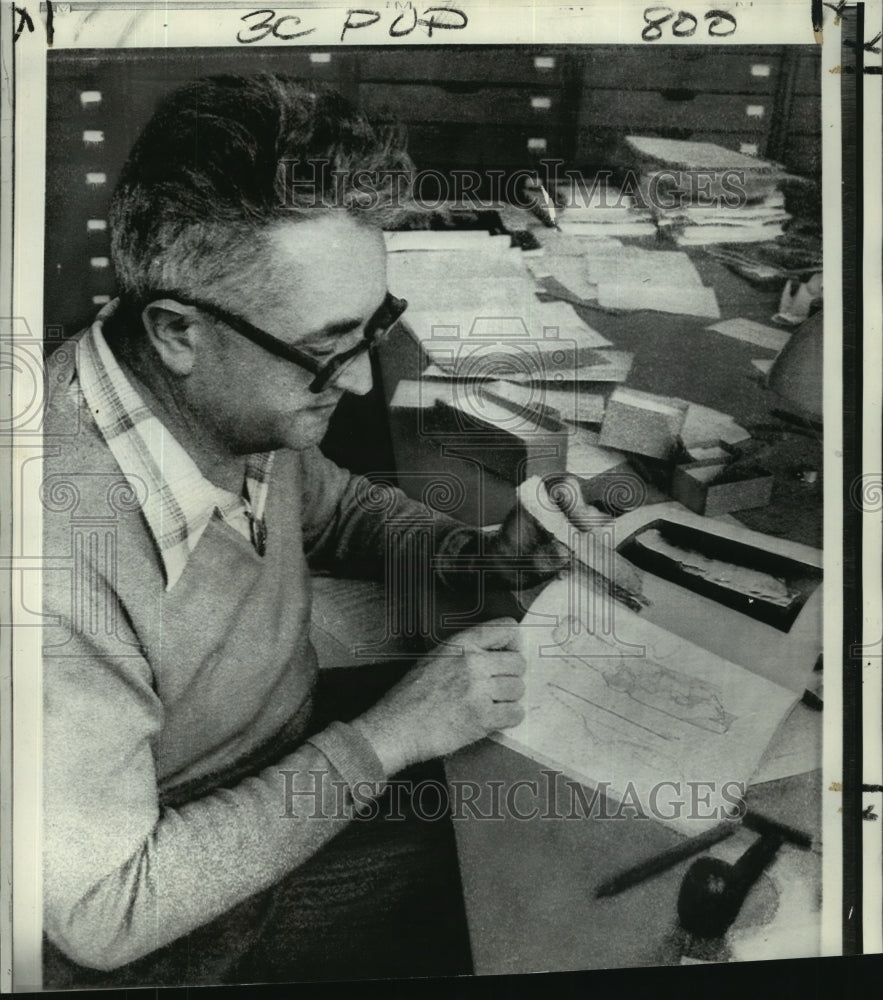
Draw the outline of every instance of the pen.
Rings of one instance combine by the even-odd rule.
[[[733,820],[727,820],[707,831],[692,838],[687,839],[658,855],[621,872],[617,875],[598,886],[595,893],[595,898],[615,895],[630,888],[721,841],[734,834],[740,824]]]

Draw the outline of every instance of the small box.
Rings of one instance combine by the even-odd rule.
[[[539,427],[528,430],[516,427],[507,429],[438,400],[428,414],[423,426],[432,435],[443,435],[449,447],[470,450],[485,469],[516,485],[531,477],[566,472],[567,432],[562,426],[557,429]]]
[[[684,401],[656,395],[621,386],[613,392],[608,401],[601,429],[599,442],[601,446],[663,460],[670,459],[677,452],[689,404]]]
[[[408,436],[421,444],[441,446],[448,455],[466,456],[505,481],[517,485],[530,476],[566,472],[568,431],[555,414],[540,406],[521,407],[486,391],[482,392],[480,386],[458,385],[452,382],[424,383],[411,380],[400,380],[390,404],[390,429],[397,452],[405,455]]]
[[[671,497],[696,513],[711,517],[734,511],[766,506],[772,498],[773,477],[770,473],[752,474],[747,477],[721,482],[714,482],[727,468],[728,464],[713,459],[688,463],[675,468],[671,489]]]

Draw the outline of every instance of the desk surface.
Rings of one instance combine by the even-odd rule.
[[[752,888],[731,931],[722,941],[693,941],[679,928],[676,907],[681,881],[693,858],[613,897],[594,899],[594,887],[617,873],[658,854],[682,839],[675,831],[652,819],[601,819],[601,808],[593,808],[589,819],[574,810],[574,797],[563,777],[552,779],[541,765],[500,744],[484,741],[449,758],[445,765],[449,786],[467,782],[483,789],[476,808],[482,817],[493,813],[487,781],[501,782],[500,803],[506,803],[508,790],[518,782],[535,782],[536,796],[527,784],[514,800],[516,809],[527,814],[535,806],[540,814],[530,819],[485,819],[465,814],[453,820],[475,970],[479,975],[679,964],[684,956],[720,960],[731,958],[740,937],[787,938],[782,950],[765,957],[804,957],[817,953],[822,858],[818,851],[786,846]],[[751,807],[817,834],[821,780],[819,772],[756,786],[757,798]],[[741,828],[729,839],[708,852],[732,863],[757,837]],[[772,921],[795,920],[795,908],[804,927],[784,926]],[[790,900],[796,892],[804,894],[796,908]],[[749,952],[740,958],[762,957]],[[820,744],[821,715],[817,712]]]
[[[610,340],[614,347],[632,352],[635,360],[627,384],[633,388],[683,398],[728,413],[765,445],[759,458],[775,472],[772,502],[766,507],[734,514],[747,527],[820,548],[822,536],[822,453],[820,437],[770,415],[776,401],[762,385],[751,359],[774,357],[774,352],[707,330],[713,320],[648,312],[610,314],[585,306],[575,307],[584,320]],[[379,384],[371,397],[344,399],[332,423],[333,457],[359,471],[420,468],[424,465],[455,471],[463,477],[469,493],[470,473],[467,464],[433,456],[416,433],[405,454],[392,455],[385,405],[401,378],[416,379],[427,363],[409,333],[400,329],[382,349],[378,368]],[[688,250],[705,284],[716,288],[722,319],[742,317],[768,324],[778,305],[778,294],[760,291],[697,247]],[[481,478],[485,509],[484,523],[497,523],[515,501],[515,486],[486,474]],[[801,481],[796,473],[804,468],[818,470],[819,478],[812,486]],[[653,241],[642,240],[641,246],[654,246]],[[466,519],[476,517],[471,509]]]
[[[689,860],[615,898],[594,900],[594,887],[607,877],[672,845],[680,836],[655,820],[554,820],[480,819],[473,817],[454,821],[476,973],[485,974],[600,968],[678,963],[685,952],[684,936],[677,926],[676,899]],[[819,547],[822,533],[821,476],[813,486],[799,481],[799,469],[822,469],[821,439],[798,431],[769,414],[774,401],[760,383],[752,358],[772,358],[774,353],[706,330],[710,320],[646,312],[612,315],[583,306],[576,311],[618,348],[634,352],[634,361],[628,384],[634,388],[684,398],[728,413],[765,443],[762,457],[776,475],[771,505],[734,515],[752,529]],[[344,460],[363,469],[419,468],[417,451],[394,462],[385,423],[385,405],[400,378],[417,378],[426,364],[416,343],[403,331],[384,348],[379,366],[382,383],[371,399],[345,401],[335,417]],[[487,741],[453,756],[447,763],[448,781],[497,782],[535,781],[544,789],[543,766],[503,746]],[[777,294],[761,292],[695,247],[688,251],[705,283],[716,288],[722,319],[742,317],[768,324],[779,303]],[[775,878],[765,874],[752,891],[736,923],[744,928],[765,923],[780,905]],[[498,481],[488,488],[488,476],[481,483],[493,506],[484,510],[484,522],[499,519],[515,500],[515,485]],[[797,865],[815,900],[820,882],[820,858],[815,852],[800,852],[796,860],[787,858],[783,861]],[[818,780],[804,783],[798,811],[813,824],[819,809]],[[346,427],[370,428],[374,457],[365,457],[365,437],[346,439]],[[557,789],[558,813],[570,811],[569,791]],[[743,849],[753,838],[743,830],[747,843],[730,838],[736,849]],[[720,950],[708,958],[727,958]]]

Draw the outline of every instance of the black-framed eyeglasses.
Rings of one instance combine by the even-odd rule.
[[[366,323],[362,340],[348,350],[333,356],[324,364],[296,346],[288,343],[261,329],[242,317],[207,301],[190,297],[184,297],[177,293],[159,291],[151,294],[148,301],[166,298],[197,308],[221,321],[235,331],[271,354],[296,364],[315,376],[308,386],[309,392],[319,394],[357,357],[382,341],[389,335],[407,308],[407,301],[387,292],[383,302]]]

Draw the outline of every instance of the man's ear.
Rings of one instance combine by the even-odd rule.
[[[142,320],[148,339],[159,355],[164,365],[173,373],[180,376],[186,376],[191,373],[196,359],[197,333],[196,317],[192,307],[183,305],[172,299],[163,299],[149,303],[142,312]]]

